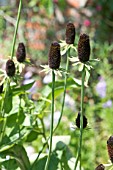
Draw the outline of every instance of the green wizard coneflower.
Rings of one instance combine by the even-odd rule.
[[[76,125],[79,129],[80,127],[80,119],[81,115],[80,112],[79,112],[75,121],[76,121]],[[86,128],[87,126],[87,122],[88,124],[86,116],[84,114],[83,117],[83,128]]]
[[[0,85],[0,95],[3,91],[3,85],[4,84]]]
[[[105,170],[105,166],[102,164],[98,165],[95,169],[96,170]]]
[[[90,53],[90,47],[89,36],[85,34],[81,34],[79,39],[78,46],[78,57],[81,63],[82,61],[83,63],[89,61]]]
[[[73,23],[69,22],[66,27],[66,43],[69,44],[74,44],[75,36],[76,32],[75,31],[75,27]]]
[[[107,144],[108,154],[111,161],[113,164],[113,136],[110,136],[108,140],[107,139]]]
[[[16,53],[16,57],[18,62],[24,62],[26,57],[26,51],[24,43],[19,43],[18,46]]]
[[[9,59],[6,63],[6,72],[9,77],[13,77],[15,74],[15,65],[13,61],[14,60]]]
[[[52,43],[50,49],[48,59],[48,64],[51,69],[59,69],[60,65],[61,58],[60,51],[60,47],[59,43],[55,41],[55,42]]]

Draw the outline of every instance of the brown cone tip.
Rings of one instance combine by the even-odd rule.
[[[81,114],[79,112],[78,115],[75,121],[76,121],[76,125],[79,129],[80,127],[80,118]],[[87,119],[83,114],[83,128],[86,128],[87,126]]]
[[[113,164],[113,136],[110,136],[108,140],[107,139],[107,144],[108,154],[111,161]]]
[[[74,44],[75,36],[76,32],[75,31],[75,27],[73,23],[69,22],[66,27],[66,43],[69,44]]]
[[[24,43],[19,43],[16,54],[17,61],[20,62],[24,62],[26,57],[26,51]]]
[[[53,69],[58,69],[60,65],[61,58],[60,51],[60,47],[59,43],[55,41],[55,42],[52,43],[50,49],[48,57],[48,63],[50,68]]]
[[[79,39],[78,46],[78,57],[80,61],[84,63],[85,62],[89,61],[90,53],[90,47],[89,36],[85,34],[81,34]]]
[[[102,164],[98,165],[95,169],[96,170],[105,170],[105,166]]]
[[[3,83],[0,87],[0,95],[3,91]]]
[[[15,65],[13,61],[14,60],[9,59],[6,63],[6,72],[9,77],[13,77],[15,74]]]

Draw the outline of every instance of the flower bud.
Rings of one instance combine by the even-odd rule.
[[[79,129],[80,127],[80,118],[81,114],[79,112],[78,115],[76,119],[76,125]],[[86,128],[87,126],[87,119],[83,114],[83,128]]]
[[[19,43],[16,54],[17,61],[20,62],[24,62],[26,57],[26,51],[25,47],[23,43]]]
[[[53,42],[51,45],[48,58],[48,63],[50,68],[53,69],[58,69],[60,65],[61,58],[60,51],[60,46],[58,42]]]
[[[85,34],[81,34],[79,39],[78,46],[78,57],[80,61],[84,63],[85,62],[89,61],[90,53],[90,49],[89,36]]]
[[[6,72],[9,77],[13,77],[15,74],[15,65],[13,61],[14,60],[9,59],[6,63]]]
[[[0,95],[2,93],[3,89],[3,83],[0,87]]]
[[[108,140],[107,139],[107,144],[108,154],[111,161],[113,164],[113,136],[110,136]]]
[[[105,166],[102,164],[98,165],[95,169],[96,170],[105,170]]]
[[[75,36],[75,27],[73,23],[69,22],[66,27],[66,43],[69,44],[74,44]]]

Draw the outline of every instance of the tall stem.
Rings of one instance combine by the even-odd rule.
[[[63,98],[62,102],[61,113],[57,124],[54,130],[54,132],[55,132],[59,125],[63,114],[65,101],[66,90],[67,84],[67,77],[68,77],[67,73],[69,69],[69,61],[70,53],[70,49],[68,49],[67,56],[66,69],[66,71],[64,83],[64,87]]]
[[[20,15],[22,6],[22,0],[20,0],[18,11],[17,20],[14,34],[12,46],[11,51],[11,59],[13,59],[14,53],[15,44],[16,40],[17,30],[18,32],[18,27],[20,19]],[[3,122],[2,130],[0,131],[2,131],[0,137],[0,143],[2,143],[2,140],[4,136],[6,126],[7,118],[5,118]],[[5,117],[5,113],[3,109],[4,102],[3,100],[1,111],[3,118]],[[10,86],[10,83],[8,79],[7,78],[7,83],[6,90],[8,86],[9,84]],[[5,92],[4,99],[6,95],[6,94]]]
[[[84,88],[85,74],[85,64],[82,71],[82,78],[81,93],[81,107],[80,122],[80,135],[79,144],[77,157],[75,165],[74,170],[76,170],[78,163],[79,159],[80,161],[80,170],[81,170],[81,157],[82,143],[83,128],[83,112],[84,98]]]
[[[52,99],[51,112],[51,118],[50,131],[50,138],[49,151],[48,156],[45,167],[45,170],[48,170],[49,163],[51,154],[52,146],[52,142],[53,130],[54,116],[54,94],[55,80],[55,74],[53,69],[52,72]]]
[[[13,40],[11,54],[11,59],[13,59],[14,54],[14,50],[16,41],[16,37],[18,29],[20,19],[20,15],[22,6],[22,0],[20,0],[18,11],[17,19],[15,29]]]
[[[4,104],[5,97],[7,93],[8,88],[9,90],[10,83],[9,79],[5,80],[7,81],[6,84],[5,92],[4,97],[4,101],[3,99],[1,111],[3,119],[3,124],[1,128],[0,137],[0,145],[2,143],[2,139],[3,139],[5,133],[5,129],[7,120],[7,118],[5,118]]]

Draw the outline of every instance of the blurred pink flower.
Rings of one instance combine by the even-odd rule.
[[[89,27],[91,24],[90,20],[86,19],[87,20],[84,20],[83,24],[85,25],[83,26]]]
[[[102,10],[102,6],[101,5],[97,5],[96,8],[97,11],[101,11]]]
[[[58,0],[53,0],[53,3],[58,3]]]

